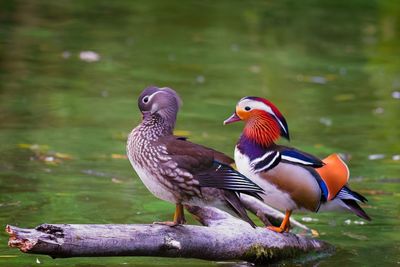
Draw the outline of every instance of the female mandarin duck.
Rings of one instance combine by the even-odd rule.
[[[286,121],[278,109],[269,101],[263,98],[255,97],[245,97],[238,102],[235,113],[231,117],[224,121],[224,124],[232,123],[241,120],[245,122],[245,127],[235,149],[235,160],[238,170],[244,175],[262,187],[265,191],[263,198],[264,202],[276,208],[286,211],[286,215],[279,228],[270,225],[269,229],[278,232],[288,231],[290,227],[289,221],[292,211],[298,209],[303,209],[315,212],[323,210],[340,209],[346,209],[367,220],[371,219],[356,202],[366,202],[366,198],[350,189],[347,184],[349,177],[349,169],[336,153],[331,155],[322,161],[316,157],[293,148],[274,144],[281,136],[289,140],[289,133]]]
[[[263,191],[260,187],[229,166],[234,161],[224,154],[203,146],[192,143],[181,137],[174,136],[173,131],[181,101],[176,92],[169,88],[148,87],[142,92],[138,100],[138,105],[142,115],[142,121],[129,135],[127,143],[127,151],[128,157],[134,169],[149,191],[161,199],[176,204],[176,208],[173,222],[163,222],[162,224],[173,226],[185,223],[183,205],[212,206],[227,207],[255,228],[255,225],[248,216],[238,197],[239,192],[261,198],[257,195]]]

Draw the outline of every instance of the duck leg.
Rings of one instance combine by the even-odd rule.
[[[282,222],[280,226],[280,227],[271,226],[267,226],[267,229],[280,233],[285,232],[289,232],[290,226],[290,218],[292,211],[290,210],[286,210],[285,217]]]
[[[158,224],[172,226],[170,227],[181,225],[186,223],[183,206],[181,203],[177,203],[174,215],[174,220],[172,221],[158,222],[154,222],[154,224]]]
[[[186,222],[185,216],[184,213],[184,209],[182,204],[178,203],[177,205],[176,203],[176,209],[174,215],[174,223],[179,224],[185,224]]]

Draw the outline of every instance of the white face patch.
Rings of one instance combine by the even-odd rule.
[[[158,111],[159,105],[158,107],[158,103],[154,103],[152,106],[151,111],[150,110],[151,114],[153,114]]]
[[[163,91],[158,91],[150,95],[144,97],[147,97],[148,99],[147,103],[149,103],[156,94],[157,96],[157,94],[162,92]]]
[[[158,94],[161,93],[167,93],[164,91],[158,91],[150,95],[148,95],[144,97],[143,98],[143,99],[147,98],[147,99],[146,103],[150,103],[153,97]],[[151,111],[150,111],[152,114],[158,111],[159,107],[160,106],[156,103],[155,102],[152,106]],[[165,88],[160,88],[161,90]]]
[[[249,99],[243,99],[238,103],[238,107],[239,107],[244,110],[245,110],[245,107],[249,107],[252,109],[250,110],[256,109],[265,111],[270,114],[276,117],[276,115],[271,108],[271,107],[262,102]]]
[[[250,111],[254,109],[261,110],[262,110],[268,113],[274,117],[286,134],[287,134],[287,132],[286,128],[281,121],[274,112],[271,107],[264,103],[263,102],[249,99],[244,99],[240,100],[237,106],[242,109],[246,111],[246,107],[250,107],[250,110],[247,111]]]

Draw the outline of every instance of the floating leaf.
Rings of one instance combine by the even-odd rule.
[[[43,155],[38,157],[38,160],[42,161],[49,165],[56,165],[60,163],[61,161],[62,160],[55,158],[57,157],[51,156]]]
[[[18,144],[18,147],[26,149],[30,149],[31,148],[31,144]]]
[[[71,57],[71,52],[67,51],[63,51],[61,55],[64,59],[67,59]]]
[[[363,235],[356,234],[349,232],[344,232],[343,235],[347,236],[354,239],[364,241],[364,240],[368,240],[368,237]]]
[[[21,143],[23,144],[18,144],[18,147],[31,150],[34,154],[35,155],[29,159],[34,160],[38,160],[50,165],[56,165],[60,163],[64,160],[70,160],[74,158],[69,154],[65,153],[50,151],[48,151],[50,146],[46,145],[33,144],[29,144]]]
[[[329,74],[322,76],[307,76],[300,74],[299,73],[296,77],[297,80],[301,82],[308,82],[318,84],[325,84],[329,81],[332,81],[337,79],[337,75],[333,74]]]
[[[114,177],[110,180],[114,183],[120,184],[124,182]]]
[[[325,84],[327,80],[326,81],[325,77],[319,76],[312,76],[310,77],[309,77],[308,81],[312,82],[313,83],[321,84]]]
[[[377,160],[385,158],[385,155],[383,154],[372,154],[368,156],[368,159],[371,160]]]
[[[23,144],[18,144],[18,147],[25,149],[28,149],[34,151],[43,152],[43,153],[47,151],[49,148],[49,146],[47,145],[32,144],[28,144],[22,143]]]
[[[392,97],[395,99],[400,99],[400,91],[395,91],[392,93]]]
[[[19,206],[21,202],[19,201],[15,201],[17,202],[4,203],[0,203],[0,207],[2,207],[5,206],[3,207],[10,206]]]
[[[112,153],[111,158],[116,159],[127,159],[127,156],[124,154],[113,154]]]
[[[95,62],[100,60],[100,55],[97,53],[93,51],[81,51],[79,55],[79,58],[83,61],[88,62],[90,63]]]
[[[259,74],[261,70],[260,66],[256,65],[252,65],[252,67],[251,65],[249,69],[250,71],[250,72],[258,74],[258,72]]]
[[[174,135],[183,136],[190,136],[191,134],[191,132],[190,131],[182,130],[175,130],[174,133]]]
[[[55,155],[56,158],[66,160],[70,160],[74,158],[70,155],[66,153],[64,153],[56,152]]]
[[[90,170],[90,169],[88,170],[82,170],[82,173],[84,173],[88,175],[91,175],[100,177],[104,177],[108,175],[108,174],[98,171],[94,170]]]
[[[313,237],[319,237],[320,235],[318,231],[314,229],[311,229],[311,233]]]
[[[309,217],[303,217],[301,220],[305,222],[312,222],[315,221],[313,222],[320,221],[318,219]]]
[[[332,120],[330,118],[322,117],[321,117],[319,121],[320,123],[328,127],[330,127],[332,124]]]
[[[205,81],[205,77],[202,75],[198,75],[196,78],[196,82],[200,84],[204,83]]]
[[[384,112],[384,108],[380,107],[378,107],[374,109],[373,112],[375,114],[383,114]]]
[[[231,43],[231,51],[234,52],[238,52],[240,50],[240,46],[237,44],[233,43],[232,45]]]

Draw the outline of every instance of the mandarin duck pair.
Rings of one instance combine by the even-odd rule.
[[[186,138],[172,135],[181,101],[177,93],[169,88],[148,87],[142,92],[138,100],[138,105],[142,115],[142,121],[129,135],[127,145],[127,155],[134,169],[149,191],[161,199],[176,204],[175,212],[173,221],[159,223],[174,226],[185,223],[183,205],[210,206],[231,210],[253,227],[257,227],[249,217],[238,195],[245,194],[258,198],[274,208],[286,211],[286,216],[279,227],[271,226],[266,227],[275,232],[289,231],[292,210],[304,210],[316,212],[325,210],[344,209],[352,212],[363,219],[371,220],[358,204],[358,202],[365,202],[366,198],[348,188],[349,171],[345,163],[335,153],[323,160],[293,148],[275,144],[280,137],[289,138],[289,131],[285,118],[273,104],[265,99],[257,97],[245,97],[238,102],[234,114],[223,124],[244,121],[245,127],[235,149],[235,160],[222,153],[207,147],[190,142]],[[231,166],[236,163],[237,171]]]

